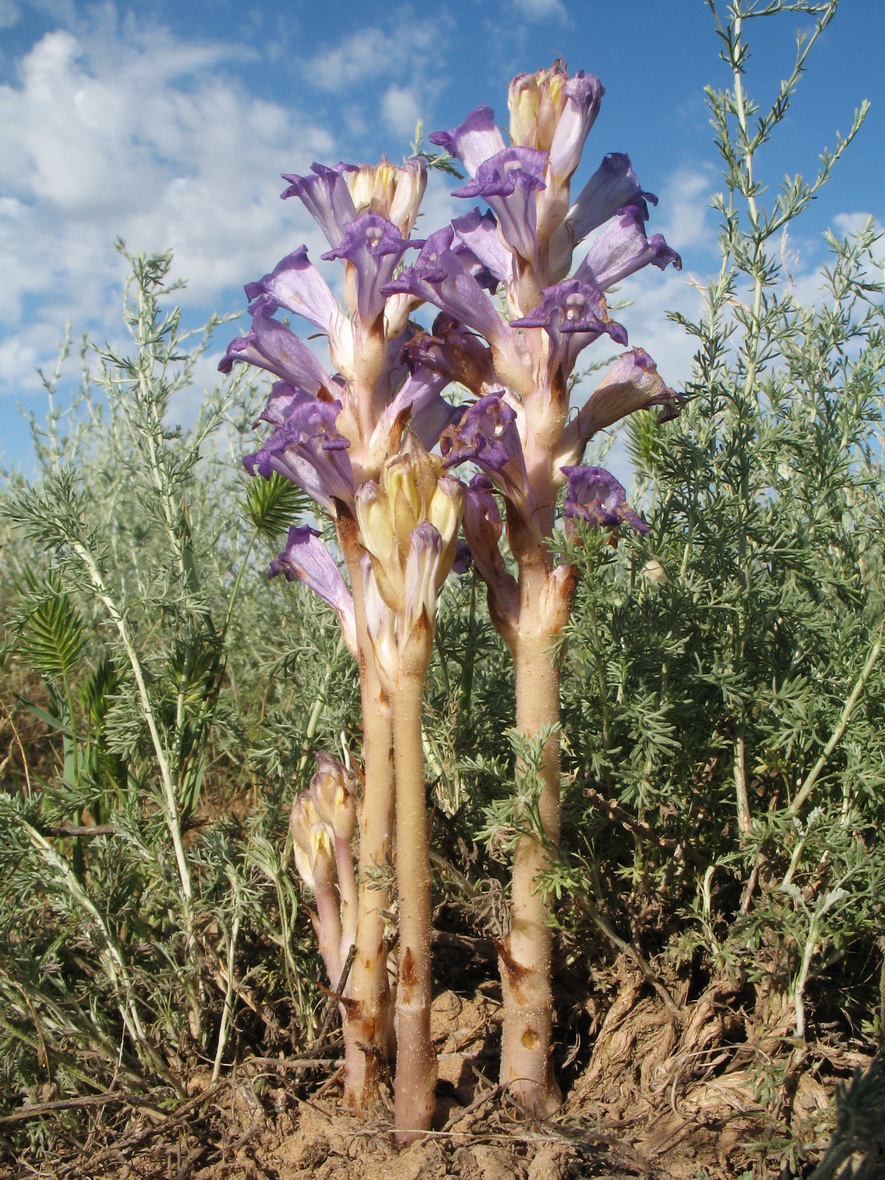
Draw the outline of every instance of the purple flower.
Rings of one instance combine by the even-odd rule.
[[[466,410],[457,424],[444,431],[440,439],[440,448],[445,467],[449,468],[466,461],[474,462],[494,483],[528,521],[535,502],[529,482],[521,442],[516,424],[516,412],[505,402],[500,394],[490,394],[476,402]]]
[[[435,132],[428,137],[430,142],[441,147],[451,155],[460,160],[470,175],[475,175],[480,165],[485,161],[505,148],[504,138],[495,123],[493,110],[487,106],[480,106],[472,111],[458,128],[445,132]]]
[[[281,380],[273,384],[265,409],[259,416],[259,421],[265,421],[274,426],[283,426],[297,406],[310,399],[309,394]]]
[[[542,302],[520,319],[512,321],[511,326],[515,328],[543,327],[549,335],[553,344],[549,363],[552,373],[559,369],[565,379],[571,374],[579,354],[585,347],[606,333],[619,344],[626,344],[627,336],[624,327],[609,317],[605,301],[598,288],[588,282],[573,278],[544,289]]]
[[[440,374],[447,382],[458,381],[480,397],[488,388],[497,384],[490,350],[477,336],[464,330],[455,318],[441,312],[434,322],[431,334],[420,332],[409,341],[404,350],[404,358],[414,373],[422,366]]]
[[[330,606],[334,609],[339,619],[344,640],[352,654],[357,657],[356,629],[352,597],[332,556],[321,540],[317,531],[306,525],[290,528],[285,549],[269,567],[269,578],[283,572],[288,581],[301,580]]]
[[[299,198],[322,230],[333,249],[339,246],[345,235],[348,225],[358,216],[348,187],[342,174],[345,170],[356,171],[356,167],[340,164],[333,169],[314,162],[310,167],[315,175],[304,177],[283,173],[283,179],[290,182],[289,187],[280,195],[284,200],[294,195]]]
[[[646,207],[632,204],[621,209],[611,218],[593,244],[587,256],[575,273],[575,278],[593,284],[601,290],[607,290],[650,263],[662,270],[671,262],[678,271],[682,268],[681,257],[668,246],[662,235],[657,234],[647,239],[644,229]]]
[[[550,163],[557,183],[570,178],[578,167],[586,138],[596,118],[605,90],[599,77],[581,72],[567,80],[562,87],[565,100],[563,109],[558,119],[550,148]]]
[[[630,204],[641,205],[646,199],[656,204],[658,199],[649,193],[644,193],[631,166],[629,156],[619,153],[611,153],[604,158],[600,166],[587,183],[559,226],[551,234],[549,249],[549,267],[552,276],[564,277],[570,270],[572,254],[577,244],[622,208]]]
[[[291,411],[258,452],[244,457],[244,465],[251,475],[258,474],[268,479],[273,470],[294,482],[312,497],[334,514],[337,501],[352,507],[354,495],[354,478],[347,450],[350,444],[337,430],[336,421],[342,407],[340,402],[325,402],[318,399],[294,400]]]
[[[415,263],[382,289],[382,294],[403,292],[435,305],[463,324],[477,331],[491,343],[507,337],[508,326],[471,272],[467,257],[453,250],[454,230],[449,226],[431,235],[426,241]]]
[[[463,527],[469,550],[478,573],[487,586],[490,613],[495,626],[505,638],[514,636],[519,614],[519,599],[516,579],[507,569],[499,546],[502,530],[501,516],[493,491],[492,481],[486,475],[478,474],[470,481],[465,496]]]
[[[373,431],[369,447],[369,466],[381,466],[387,457],[397,449],[406,423],[411,432],[417,436],[425,450],[431,451],[436,445],[442,432],[462,411],[444,399],[441,394],[449,383],[449,378],[424,365],[416,365],[397,393],[382,412]]]
[[[252,305],[252,327],[245,337],[237,338],[229,344],[224,357],[218,367],[221,372],[229,373],[235,361],[242,361],[265,369],[313,397],[317,396],[321,390],[332,392],[337,388],[310,349],[284,325],[272,318],[278,304],[270,295],[262,295]]]
[[[245,292],[250,302],[264,295],[272,297],[278,304],[294,314],[301,316],[328,334],[342,317],[338,304],[318,270],[308,261],[306,245],[302,245],[283,259],[270,274],[265,274],[261,280],[246,285]]]
[[[598,77],[580,72],[570,79],[562,62],[558,60],[551,69],[516,76],[510,84],[508,97],[511,141],[515,145],[533,147],[549,153],[554,183],[559,184],[568,181],[579,164],[583,145],[597,115],[604,89]]]
[[[564,505],[564,513],[567,518],[584,520],[592,526],[617,528],[622,522],[630,525],[642,534],[649,532],[649,526],[627,505],[625,488],[607,470],[591,466],[566,466],[561,469],[567,477],[567,489]]]
[[[422,247],[423,241],[412,242],[402,237],[397,227],[379,215],[368,211],[362,213],[349,225],[339,246],[323,255],[324,260],[343,258],[356,269],[357,308],[360,319],[366,326],[373,324],[384,309],[385,299],[381,289],[391,278],[405,250],[413,246]]]
[[[493,213],[489,210],[482,214],[477,208],[467,214],[453,220],[452,224],[460,244],[467,248],[480,264],[480,268],[473,268],[478,282],[493,293],[501,282],[508,284],[515,278],[513,253],[506,248],[497,231],[497,222]],[[458,252],[459,248],[457,243],[453,248]]]
[[[574,419],[570,421],[563,432],[560,445],[561,462],[579,461],[586,444],[596,433],[636,411],[657,406],[662,406],[658,421],[666,421],[676,416],[681,400],[678,394],[664,384],[651,357],[644,350],[636,348],[621,355]]]
[[[652,194],[643,192],[636,176],[632,169],[629,156],[621,153],[610,153],[603,160],[600,166],[587,183],[566,217],[566,222],[576,242],[582,240],[594,229],[601,225],[620,208],[632,203],[637,204],[643,200],[648,200],[657,205],[657,198]]]
[[[487,201],[496,214],[501,232],[506,242],[525,260],[533,262],[536,252],[537,213],[534,193],[545,188],[544,174],[547,162],[547,153],[524,147],[510,147],[503,150],[481,164],[476,171],[475,179],[453,193],[454,196],[469,198],[480,197]]]

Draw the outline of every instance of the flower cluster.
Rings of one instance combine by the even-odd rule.
[[[625,350],[584,404],[572,412],[568,397],[582,350],[600,339],[625,347],[627,332],[609,313],[605,293],[641,268],[682,264],[660,235],[645,234],[652,194],[643,191],[626,155],[609,153],[574,199],[570,188],[604,91],[600,80],[557,64],[512,81],[507,139],[487,107],[478,107],[459,127],[429,137],[461,162],[469,178],[455,196],[485,202],[419,241],[411,238],[426,182],[426,163],[418,157],[402,164],[314,166],[309,176],[288,176],[283,197],[301,199],[330,244],[322,260],[344,265],[343,307],[301,246],[246,290],[252,317],[251,330],[228,346],[221,369],[242,360],[276,377],[263,416],[272,432],[244,464],[253,475],[281,474],[309,494],[334,525],[341,562],[311,525],[294,526],[269,572],[305,582],[336,612],[347,646],[359,663],[364,725],[358,883],[348,849],[354,830],[353,785],[327,757],[292,814],[296,866],[317,900],[316,934],[334,987],[351,943],[358,951],[344,1012],[346,1091],[357,1106],[371,1105],[369,1064],[384,1059],[388,1026],[382,914],[393,900],[369,883],[392,858],[393,799],[395,794],[399,923],[395,1110],[400,1131],[430,1126],[434,1070],[430,1023],[430,894],[420,705],[442,583],[457,560],[461,524],[474,568],[487,587],[491,618],[514,654],[518,723],[529,737],[558,731],[558,675],[549,648],[566,623],[577,575],[572,565],[554,565],[552,539],[563,488],[562,516],[613,532],[623,523],[647,531],[613,474],[581,463],[591,437],[634,411],[659,406],[661,421],[677,412],[679,401],[641,348]],[[501,952],[505,1007],[501,1078],[535,1114],[548,1113],[557,1091],[550,1075],[549,920],[535,880],[558,833],[558,747],[548,735],[540,766],[543,839],[516,846],[511,932]],[[278,318],[279,311],[300,317],[329,340],[329,368]],[[439,310],[430,333],[417,328],[412,315],[423,302]],[[459,408],[443,395],[453,382],[469,392],[469,405]],[[465,487],[452,472],[467,462],[477,470]],[[506,531],[512,562],[500,549]]]
[[[681,267],[680,259],[660,235],[646,236],[645,227],[655,196],[643,191],[625,154],[608,154],[573,201],[569,187],[604,92],[599,79],[582,73],[570,78],[560,62],[550,69],[518,77],[511,83],[509,145],[487,107],[476,108],[458,128],[429,137],[460,160],[471,179],[454,195],[482,199],[489,208],[472,210],[428,238],[417,258],[383,289],[433,302],[442,311],[443,331],[458,323],[475,333],[470,349],[450,358],[450,374],[478,395],[474,404],[442,432],[441,453],[449,470],[468,460],[483,472],[468,491],[464,530],[478,570],[488,585],[493,616],[506,639],[518,624],[514,581],[494,552],[503,526],[490,498],[494,489],[506,504],[509,542],[517,562],[552,534],[557,490],[567,483],[563,514],[608,528],[623,522],[644,529],[639,516],[627,508],[600,510],[600,487],[621,488],[610,474],[579,466],[587,443],[596,433],[636,410],[659,406],[662,420],[677,412],[679,397],[663,383],[650,357],[641,348],[625,351],[582,407],[570,418],[568,391],[578,358],[586,347],[601,338],[626,345],[626,331],[609,315],[605,293],[645,265]],[[493,295],[504,293],[508,315],[500,314]],[[584,253],[578,248],[596,230]]]

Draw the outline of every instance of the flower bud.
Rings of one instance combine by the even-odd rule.
[[[355,827],[356,817],[354,804],[355,784],[353,777],[342,764],[326,753],[318,753],[316,757],[318,766],[310,785],[310,798],[320,819],[331,828],[336,838],[347,841],[352,837]]]
[[[385,159],[375,166],[365,164],[343,174],[357,213],[368,210],[385,218],[395,226],[404,237],[408,237],[414,225],[426,185],[426,163],[422,158],[412,157],[400,166],[394,165]]]
[[[398,664],[395,611],[382,595],[376,575],[379,563],[373,562],[369,555],[363,555],[360,562],[360,568],[367,627],[377,670],[385,691],[392,692],[395,686]]]
[[[297,870],[306,886],[316,894],[323,885],[334,877],[334,833],[330,825],[321,818],[313,801],[306,792],[296,799],[290,817],[290,827],[293,839],[293,851]]]
[[[561,62],[557,62],[551,69],[543,69],[534,74],[522,74],[514,78],[509,86],[508,103],[510,114],[510,133],[512,145],[529,147],[547,152],[551,149],[556,126],[563,110],[565,96],[562,87],[568,76]]]

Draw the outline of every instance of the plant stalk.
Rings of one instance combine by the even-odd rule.
[[[357,637],[363,729],[363,779],[359,813],[358,887],[355,943],[356,951],[346,989],[344,1030],[345,1050],[345,1105],[358,1111],[382,1113],[381,1084],[386,1080],[393,1039],[390,985],[388,976],[385,928],[391,904],[390,873],[394,799],[393,725],[390,702],[375,668],[360,585],[359,546],[355,525],[351,518],[342,517],[338,523],[338,531],[352,586]]]
[[[431,986],[430,959],[431,923],[431,902],[428,828],[422,738],[422,700],[431,639],[423,634],[408,640],[401,655],[399,682],[393,704],[396,781],[397,871],[399,906],[399,976],[396,1007],[397,1017],[397,1066],[395,1080],[395,1122],[398,1142],[407,1143],[429,1128],[434,1108],[436,1060],[430,1032]]]
[[[500,1083],[534,1118],[546,1118],[558,1108],[562,1098],[552,1071],[552,1039],[553,1005],[551,978],[552,932],[548,905],[538,886],[538,878],[548,865],[546,846],[533,835],[522,835],[516,844],[512,876],[510,931],[499,952],[503,997],[503,1020]],[[542,605],[547,572],[542,562],[520,568],[520,613],[518,630],[512,645],[516,690],[516,723],[526,738],[532,738],[545,726],[558,727],[560,718],[559,673],[551,647],[553,640]],[[554,733],[545,746],[540,771],[539,812],[547,845],[558,845],[560,830],[560,741]]]

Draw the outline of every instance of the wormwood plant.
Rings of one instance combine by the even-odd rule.
[[[282,788],[308,768],[299,752],[318,733],[332,746],[348,726],[348,695],[326,709],[328,678],[342,676],[333,638],[305,616],[300,600],[271,593],[234,607],[253,574],[255,548],[280,537],[301,501],[297,489],[282,480],[251,487],[246,499],[229,474],[240,433],[250,419],[256,393],[238,384],[208,399],[192,429],[169,428],[170,403],[189,387],[217,320],[190,342],[176,310],[166,310],[170,257],[128,257],[133,270],[123,307],[132,351],[99,350],[96,387],[85,378],[68,438],[57,415],[36,442],[41,470],[34,482],[12,481],[0,508],[8,538],[4,711],[12,733],[1,796],[0,899],[0,1068],[6,1100],[17,1105],[24,1093],[86,1094],[121,1085],[139,1090],[161,1081],[179,1091],[198,1057],[216,1078],[235,1035],[234,1008],[251,1007],[265,1035],[298,1045],[309,1036],[317,997],[295,932],[304,918],[286,868]],[[259,768],[267,785],[242,824],[225,816]],[[30,717],[46,728],[50,744],[41,756],[14,741]],[[256,985],[241,977],[250,947],[265,947]],[[282,705],[286,715],[268,755],[261,737]],[[242,766],[247,749],[256,751],[251,768]],[[250,653],[267,653],[260,671]]]
[[[785,233],[812,200],[864,119],[865,104],[812,181],[789,176],[770,200],[759,156],[777,140],[810,51],[836,12],[836,4],[798,6],[816,22],[770,106],[760,109],[747,93],[751,20],[797,10],[797,5],[711,6],[733,85],[708,94],[726,185],[715,201],[721,220],[722,270],[706,289],[702,318],[675,317],[697,340],[695,367],[681,418],[659,433],[640,417],[630,418],[626,431],[641,483],[649,496],[648,535],[624,537],[615,551],[589,535],[567,553],[584,573],[568,637],[564,727],[573,782],[568,841],[578,841],[581,867],[552,873],[549,885],[579,900],[575,909],[633,957],[667,952],[663,963],[729,995],[746,1012],[745,1035],[727,1054],[732,1070],[749,1066],[763,1110],[788,1108],[796,1074],[850,1032],[882,1047],[884,979],[882,944],[885,861],[881,847],[883,761],[882,438],[883,321],[880,242],[871,223],[844,241],[827,234],[829,253],[814,306],[800,304],[791,282]],[[787,1147],[769,1138],[772,1163]]]

